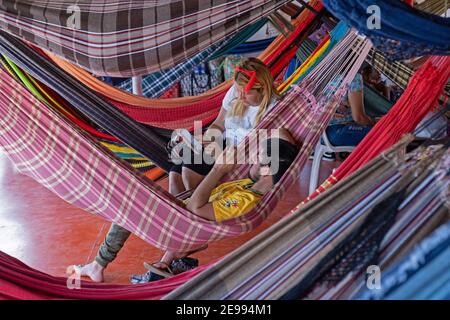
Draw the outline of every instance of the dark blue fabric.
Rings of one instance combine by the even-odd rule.
[[[337,17],[366,35],[371,39],[375,47],[385,52],[393,59],[404,59],[426,55],[446,55],[450,54],[450,18],[445,18],[419,11],[398,0],[324,0],[325,7],[332,12]],[[367,13],[367,8],[372,5],[376,5],[380,8],[381,18],[381,29],[369,29],[367,22],[372,13]]]
[[[333,146],[354,146],[358,145],[369,132],[372,128],[372,126],[367,126],[355,124],[342,124],[332,125],[327,128],[326,131],[328,138]]]

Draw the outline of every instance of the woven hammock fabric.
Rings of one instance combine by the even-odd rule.
[[[212,45],[230,36],[285,5],[291,0],[217,0],[213,2],[196,0],[122,1],[109,3],[104,1],[92,0],[77,2],[66,0],[56,1],[5,0],[0,3],[0,28],[18,37],[68,60],[99,76],[126,77],[148,74],[169,68],[191,57]]]
[[[308,197],[307,201],[315,197],[358,169],[382,152],[400,140],[402,135],[413,131],[421,120],[435,107],[450,77],[450,57],[438,57],[430,57],[427,62],[415,73],[403,95],[392,108],[389,113],[380,120],[350,155],[328,179],[313,193]]]
[[[149,98],[158,98],[177,81],[187,74],[191,72],[195,66],[206,60],[212,59],[212,57],[221,53],[225,54],[227,49],[228,51],[248,39],[264,25],[267,23],[267,19],[260,19],[260,20],[246,28],[230,38],[215,44],[197,54],[191,58],[184,61],[169,69],[147,75],[142,80],[142,95]],[[129,79],[117,86],[121,89],[132,93],[132,80]]]
[[[111,121],[104,121],[104,115],[99,119],[95,113],[102,112],[106,109],[116,114],[125,113],[119,121],[128,121],[126,115],[136,121],[153,126],[167,129],[192,128],[194,120],[202,120],[204,124],[211,122],[218,114],[222,101],[231,82],[224,83],[217,88],[215,93],[205,99],[175,107],[171,106],[170,99],[157,100],[134,96],[115,88],[108,86],[107,90],[109,99],[105,100],[91,92],[67,73],[74,66],[70,64],[58,67],[14,37],[0,30],[0,35],[3,39],[0,45],[0,50],[9,56],[17,64],[24,69],[34,77],[61,94],[66,99],[75,107],[93,120],[97,118],[96,123],[151,159],[159,166],[168,170],[167,159],[163,159],[166,152],[162,149],[166,144],[156,137],[151,142],[146,139],[135,140],[136,145],[127,137],[120,136],[117,132],[112,131],[120,126],[114,125],[112,130],[109,126]],[[296,33],[290,36],[285,42],[291,44],[299,35],[306,38],[306,31],[310,29],[311,22],[318,17],[308,12],[301,21],[296,29]],[[279,48],[273,48],[273,60],[283,54],[282,58],[278,59],[271,68],[272,72],[276,75],[295,52],[283,53]],[[119,101],[118,96],[121,92],[128,97],[132,97],[145,103],[134,104]],[[88,95],[95,99],[96,103],[79,103],[79,99],[84,99],[78,95]],[[145,154],[146,150],[160,150],[154,154],[160,158],[160,160]],[[144,148],[137,146],[142,142],[153,144],[152,148]],[[139,134],[139,130],[134,129],[129,133],[133,135]],[[104,83],[89,75],[90,79],[94,79],[98,83]],[[316,6],[321,9],[321,3],[317,1]],[[138,124],[128,124],[129,128]],[[55,81],[55,79],[65,79],[62,81]],[[70,92],[72,90],[78,91],[76,93]],[[87,74],[83,69],[82,73]]]
[[[6,299],[23,300],[61,299],[106,300],[117,299],[128,300],[159,299],[206,268],[201,266],[172,278],[146,284],[130,285],[121,285],[101,284],[84,281],[80,281],[78,285],[75,279],[69,279],[62,277],[55,277],[33,269],[16,259],[0,251],[0,300]],[[69,289],[68,285],[74,286],[79,285],[77,289]]]
[[[450,18],[444,18],[439,16],[416,10],[403,2],[398,0],[324,0],[324,4],[328,10],[351,26],[354,27],[366,35],[371,39],[375,47],[385,52],[394,60],[398,60],[427,55],[450,55]],[[379,9],[380,17],[380,23],[379,27],[370,25],[372,13],[368,13],[368,8],[372,8],[375,6]]]
[[[96,78],[89,73],[71,63],[50,54],[49,58],[61,68],[65,70],[78,80],[94,91],[112,100],[122,103],[131,105],[145,109],[166,109],[172,107],[182,107],[188,105],[194,105],[202,102],[219,94],[224,94],[232,86],[230,81],[223,83],[217,87],[210,90],[198,96],[163,99],[151,99],[131,94],[118,89]],[[279,47],[288,40],[282,36],[278,36],[275,40],[262,54],[258,56],[259,59],[268,63],[273,63],[268,58],[273,52],[277,51],[276,58],[280,55]],[[305,28],[311,24],[316,15],[309,10],[304,10],[292,24],[299,29],[299,33],[304,32]],[[310,5],[318,12],[322,12],[323,6],[321,0],[311,0]]]
[[[331,99],[322,109],[307,93],[307,89],[298,87],[290,92],[259,125],[259,128],[273,129],[283,127],[289,130],[295,139],[303,142],[300,153],[289,171],[271,193],[267,194],[254,210],[241,217],[221,223],[205,220],[191,213],[177,200],[155,184],[143,179],[123,163],[112,157],[90,139],[66,122],[56,113],[38,100],[2,70],[1,76],[0,91],[8,93],[0,98],[0,115],[1,127],[0,144],[20,172],[31,176],[37,181],[70,203],[89,212],[97,214],[124,227],[149,243],[163,250],[186,251],[212,241],[227,237],[236,236],[253,229],[264,221],[288,187],[295,181],[309,154],[336,108],[345,91],[340,87],[335,99]],[[345,78],[344,86],[349,83],[359,67],[357,65]],[[360,65],[369,49],[357,60]],[[247,168],[237,170],[236,175],[242,175]],[[356,36],[352,34],[348,37],[352,39]],[[327,61],[322,68],[332,61]]]

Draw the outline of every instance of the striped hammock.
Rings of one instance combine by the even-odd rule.
[[[117,77],[127,77],[152,73],[169,68],[191,57],[217,42],[221,41],[287,4],[291,0],[222,0],[213,2],[196,0],[122,1],[108,2],[96,0],[76,2],[69,0],[53,1],[5,0],[0,3],[0,28],[39,47],[44,48],[65,59],[72,62],[97,75]]]
[[[303,86],[296,86],[259,125],[258,128],[273,129],[283,127],[289,130],[295,139],[303,142],[300,153],[288,172],[271,192],[265,196],[255,209],[241,217],[221,223],[205,220],[186,210],[182,204],[157,185],[143,178],[103,149],[90,138],[62,119],[60,115],[39,101],[5,72],[1,71],[0,89],[7,94],[0,96],[0,144],[3,150],[21,172],[30,176],[65,200],[89,212],[97,214],[125,228],[151,244],[163,250],[185,251],[222,238],[236,236],[253,229],[264,221],[288,187],[295,182],[313,147],[316,143],[365,58],[370,48],[368,41],[362,41],[354,32],[350,32],[305,80]],[[244,166],[230,177],[231,180],[245,175],[249,166]],[[249,145],[248,137],[239,147],[244,148]],[[340,86],[327,86],[333,81],[337,81]]]

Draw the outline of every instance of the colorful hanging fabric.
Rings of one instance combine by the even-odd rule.
[[[403,151],[413,139],[409,136],[354,174],[351,179],[347,179],[317,199],[300,208],[293,214],[266,230],[234,252],[215,263],[213,268],[205,270],[194,279],[169,294],[165,299],[227,299],[231,300],[274,299],[300,299],[296,286],[302,281],[314,283],[314,269],[321,264],[324,257],[334,251],[337,260],[342,257],[338,254],[344,239],[355,234],[358,229],[370,215],[372,208],[393,193],[393,186],[401,182],[405,168],[396,161],[398,153]],[[435,216],[436,210],[443,207],[444,201],[439,195],[439,175],[432,175],[424,178],[421,184],[407,191],[409,195],[400,208],[400,218],[388,233],[381,245],[381,253],[390,246],[397,247],[401,245],[394,240],[407,241],[416,234],[418,227]],[[437,149],[433,147],[412,156],[406,163],[413,172],[428,160],[433,153],[438,161],[446,150],[441,146]],[[326,288],[311,295],[311,299],[330,299]],[[366,286],[365,269],[361,276],[357,278],[358,284]],[[247,261],[247,269],[239,268],[236,263],[236,259]],[[348,283],[344,283],[342,287],[335,288],[334,293],[338,293]],[[424,166],[425,170],[433,172],[434,166]],[[351,250],[358,250],[358,242],[354,246],[350,246]],[[384,255],[380,258],[384,261],[388,257]],[[414,225],[413,221],[418,221],[420,225]],[[410,172],[409,179],[414,179]],[[440,150],[438,155],[435,150]],[[444,159],[449,156],[448,152]]]
[[[149,98],[159,98],[167,89],[184,76],[192,71],[194,67],[207,60],[212,59],[219,54],[236,46],[245,41],[250,37],[267,22],[267,19],[263,18],[252,24],[229,39],[224,40],[211,46],[200,52],[193,57],[184,61],[169,69],[147,75],[142,80],[142,95]],[[123,90],[130,92],[132,92],[132,81],[129,79],[120,84],[118,87]]]
[[[399,60],[426,55],[450,55],[450,18],[445,18],[424,12],[419,11],[399,0],[324,0],[325,7],[339,18],[366,35],[371,39],[375,47],[389,55],[393,60]]]
[[[159,100],[136,96],[110,86],[90,75],[86,72],[78,69],[75,74],[83,74],[82,78],[77,78],[99,93],[98,86],[103,88],[100,93],[108,97],[107,101],[103,101],[97,105],[101,106],[108,102],[117,109],[121,111],[136,121],[156,127],[173,130],[179,128],[192,129],[194,121],[201,120],[204,125],[214,120],[218,114],[223,98],[231,83],[224,83],[206,94],[197,97]],[[299,17],[298,28],[295,34],[287,40],[278,38],[272,49],[268,48],[271,58],[262,58],[266,63],[275,62],[271,68],[273,75],[281,72],[286,62],[284,58],[276,60],[281,54],[289,58],[289,53],[285,53],[276,45],[288,43],[299,40],[296,36],[306,37],[306,31],[311,27],[311,23],[317,19],[315,14],[309,12]],[[34,66],[42,70],[45,64],[48,75],[54,72],[61,73],[68,77],[65,73],[77,69],[76,67],[66,62],[58,63],[61,68],[59,69],[38,55],[35,51],[28,48],[25,52],[31,56],[35,56],[40,62]],[[23,51],[12,51],[12,43],[21,43],[21,48],[25,48],[23,44],[7,34],[3,33],[5,40],[0,45],[10,55],[23,55]],[[31,73],[35,77],[52,88],[56,85],[50,76],[43,79],[39,74]],[[78,105],[71,100],[75,98],[71,95],[67,98],[74,106]],[[320,10],[322,7],[320,2],[316,0],[315,6]],[[164,163],[165,159],[151,159],[155,162]],[[144,154],[145,150],[140,149],[133,145],[129,145]],[[70,85],[68,81],[60,83],[65,86]],[[161,148],[159,152],[162,157],[165,153]],[[82,108],[87,108],[87,104],[83,104]],[[157,143],[162,147],[165,143]],[[30,61],[24,60],[25,65]],[[15,60],[18,65],[23,66]]]
[[[171,165],[168,159],[166,149],[165,151],[166,141],[159,135],[150,128],[138,123],[100,97],[94,94],[88,89],[67,75],[64,70],[57,68],[49,61],[38,54],[16,38],[0,30],[0,51],[9,57],[12,61],[38,80],[45,84],[56,92],[70,104],[74,108],[82,113],[97,125],[109,132],[120,140],[127,143],[131,147],[150,159],[159,167],[167,171],[170,169]]]
[[[446,252],[446,261],[450,263],[450,221],[438,228],[430,235],[418,244],[400,261],[384,272],[381,281],[381,285],[379,289],[375,290],[365,290],[358,294],[354,299],[363,300],[376,300],[393,298],[394,294],[396,296],[402,295],[403,299],[409,296],[407,299],[412,299],[414,293],[421,295],[426,294],[439,294],[439,290],[434,290],[421,281],[421,286],[420,291],[412,292],[411,288],[405,288],[408,282],[417,282],[412,278],[422,272],[424,274],[421,278],[427,281],[429,286],[431,281],[435,281],[436,273],[431,271],[427,277],[424,268],[427,265],[438,259],[440,255]],[[447,293],[449,288],[448,282],[441,278],[437,277],[441,285],[441,290],[447,287]],[[443,271],[448,273],[448,267],[443,263]]]
[[[205,267],[201,266],[190,271],[181,274],[175,277],[156,282],[140,285],[124,285],[100,284],[87,281],[80,281],[73,278],[55,277],[33,269],[16,259],[0,251],[0,300],[6,299],[23,300],[73,299],[94,300],[130,300],[159,299],[161,298],[194,276],[202,271]]]
[[[138,109],[139,106],[143,113],[147,109],[163,109],[164,112],[171,108],[179,107],[183,108],[192,106],[194,109],[190,111],[195,113],[195,109],[203,108],[205,103],[209,103],[209,100],[214,100],[219,95],[224,95],[231,85],[231,82],[227,82],[218,87],[213,89],[202,95],[193,97],[184,97],[176,99],[166,99],[162,100],[156,99],[151,99],[139,96],[133,95],[113,87],[99,80],[84,70],[55,56],[50,54],[49,58],[61,68],[65,70],[78,80],[94,91],[103,96],[122,104],[128,105]],[[287,41],[283,36],[278,36],[275,40],[258,58],[268,64],[274,62],[283,51],[279,47]],[[293,23],[297,29],[296,35],[305,33],[317,18],[316,14],[306,9],[302,14],[297,17]],[[321,0],[312,0],[310,4],[317,12],[322,12],[323,6]],[[292,40],[301,41],[298,37],[294,36],[287,42],[292,45]],[[217,110],[220,106],[220,104],[213,104]],[[164,113],[158,115],[162,117]],[[168,123],[171,119],[166,119]]]
[[[28,2],[12,0],[2,1],[0,8],[0,28],[22,39],[46,49],[63,58],[74,63],[99,76],[128,77],[148,74],[170,68],[222,40],[236,33],[262,17],[266,16],[285,5],[289,0],[255,0],[207,2],[201,1],[125,1],[111,3],[95,0],[76,2],[66,0],[60,1]]]
[[[414,75],[404,93],[387,115],[380,120],[350,155],[328,179],[313,193],[302,203],[305,203],[315,197],[329,188],[365,164],[398,141],[402,135],[413,131],[426,114],[432,110],[436,105],[450,76],[450,57],[431,57]]]
[[[106,153],[88,137],[83,135],[69,124],[61,120],[60,116],[46,107],[2,70],[1,91],[9,93],[1,97],[2,133],[0,140],[3,150],[17,166],[18,170],[33,177],[65,200],[89,212],[95,213],[126,228],[149,243],[164,250],[186,251],[208,242],[238,235],[248,231],[261,224],[272,210],[289,185],[293,183],[337,106],[345,91],[340,87],[330,90],[323,96],[311,82],[305,87],[291,91],[258,126],[267,129],[285,127],[292,133],[293,137],[303,142],[301,151],[294,164],[273,191],[265,196],[255,209],[240,218],[218,223],[200,218],[187,210],[184,205],[152,182],[142,179],[121,162]],[[328,76],[320,79],[325,84],[333,79],[342,66],[338,64],[330,68],[330,64],[336,63],[337,53],[347,52],[356,37],[352,32],[336,49],[336,54],[318,66],[317,72],[328,70]],[[342,80],[342,87],[346,86],[354,76],[362,63],[370,48],[366,41],[354,56],[354,66]],[[243,166],[230,179],[245,175],[249,166]],[[322,104],[318,105],[307,92],[315,92]],[[16,117],[23,119],[19,123],[9,120]],[[248,139],[239,147],[245,147],[249,143]],[[49,165],[42,165],[41,157],[45,157],[45,162]],[[72,160],[60,163],[68,157]],[[31,144],[29,136],[35,137]],[[329,95],[334,93],[334,98],[330,99]],[[315,72],[310,80],[316,78]]]

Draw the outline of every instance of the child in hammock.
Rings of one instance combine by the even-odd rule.
[[[222,164],[216,163],[210,172],[199,185],[187,203],[187,208],[193,213],[209,220],[218,221],[222,221],[238,217],[252,210],[258,203],[265,194],[272,190],[274,186],[281,178],[291,165],[298,153],[299,147],[294,141],[288,131],[284,129],[280,129],[276,137],[272,136],[265,145],[265,149],[262,154],[267,155],[271,160],[270,164],[262,159],[261,164],[256,164],[251,167],[248,178],[224,183],[219,185],[220,180],[227,174],[231,172],[236,168],[236,164]],[[180,253],[167,251],[159,262],[151,264],[145,263],[147,269],[163,277],[168,277],[174,274],[170,268],[172,261],[183,258],[193,253],[206,248],[206,245],[187,253]],[[279,156],[275,155],[275,150],[271,150],[271,146],[278,144],[279,146]],[[279,165],[274,165],[276,160]],[[278,139],[274,142],[272,139]]]

